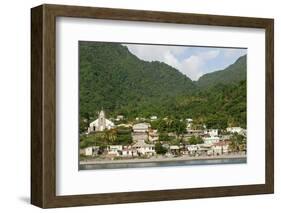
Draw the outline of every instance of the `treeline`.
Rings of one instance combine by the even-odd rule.
[[[187,77],[174,68],[164,63],[156,62],[146,62],[139,59],[130,53],[126,47],[119,44],[107,43],[83,42],[79,42],[79,49],[79,108],[81,117],[96,117],[96,113],[103,107],[108,116],[114,116],[121,113],[130,116],[131,113],[138,114],[133,109],[140,103],[150,103],[151,101],[164,99],[173,97],[178,95],[191,93],[194,89],[195,84]],[[131,112],[126,112],[124,106],[129,106]]]
[[[207,128],[213,128],[224,129],[228,126],[240,126],[246,129],[246,81],[242,81],[236,85],[217,85],[208,90],[197,92],[191,95],[185,95],[172,98],[141,103],[136,103],[134,106],[130,105],[122,107],[118,112],[122,113],[127,117],[133,120],[136,117],[142,117],[147,118],[150,116],[154,115],[158,116],[160,128],[166,128],[164,119],[172,120],[178,124],[180,120],[185,121],[186,118],[192,118],[193,120],[194,128],[201,129],[205,123]]]

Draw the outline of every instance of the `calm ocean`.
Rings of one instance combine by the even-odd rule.
[[[246,163],[248,159],[244,158],[232,158],[230,159],[214,159],[196,160],[176,161],[156,162],[147,162],[127,163],[101,164],[99,164],[79,165],[79,170],[83,170],[104,169],[111,169],[130,168],[134,168],[155,167],[160,167],[181,166],[186,166],[205,165],[226,164],[239,164]]]

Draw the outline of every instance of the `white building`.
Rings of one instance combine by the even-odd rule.
[[[96,155],[98,154],[99,146],[89,146],[91,147],[87,147],[83,149],[81,153],[82,153],[87,156],[91,156]]]
[[[124,120],[124,116],[122,115],[117,115],[116,119],[114,120],[119,121]]]
[[[227,132],[233,133],[237,133],[242,135],[246,134],[246,130],[240,127],[229,127],[225,130],[227,130]]]
[[[196,145],[187,145],[187,149],[190,155],[212,155],[213,151],[212,150],[212,145],[210,144],[198,144]]]
[[[134,153],[131,146],[124,146],[122,152],[122,156],[125,157],[133,157],[134,155]]]
[[[199,145],[187,145],[186,147],[188,151],[189,154],[192,155],[196,154],[200,148]]]
[[[154,121],[152,120],[157,120],[157,116],[152,116],[151,115],[150,120]]]
[[[187,118],[186,121],[188,123],[192,123],[193,121],[193,119],[189,118]]]
[[[151,142],[155,142],[159,140],[159,135],[157,131],[158,130],[152,130],[152,129],[148,131],[148,140]]]
[[[114,126],[115,126],[113,122],[107,119],[106,120],[105,114],[103,110],[101,110],[99,114],[98,119],[94,120],[96,121],[91,122],[88,129],[88,133],[92,132],[101,131],[102,131],[114,128]]]
[[[218,129],[206,129],[208,130],[204,130],[204,134],[208,134],[211,138],[212,137],[218,136]]]
[[[196,130],[187,128],[187,132],[186,136],[190,136],[194,135],[195,136],[199,136],[204,135],[204,131],[202,130]]]
[[[209,144],[218,143],[220,140],[220,138],[216,136],[211,136],[209,137],[204,137],[202,138],[205,144]]]
[[[148,139],[148,129],[150,128],[150,124],[146,123],[137,123],[132,126],[133,131],[132,136],[132,138],[134,142],[143,141],[147,141]]]
[[[143,132],[148,132],[149,127],[150,129],[150,124],[148,123],[138,123],[134,125],[133,126],[133,131],[135,132],[142,133],[140,132],[145,133]]]
[[[92,153],[92,147],[86,147],[84,150],[85,155],[88,156],[92,156],[93,151]]]
[[[123,145],[112,145],[108,146],[108,155],[111,155],[118,156],[122,155],[122,149],[123,151],[122,146]]]
[[[155,153],[155,147],[154,145],[145,143],[145,141],[141,140],[140,140],[134,144],[133,147],[136,151],[142,155],[154,155]]]
[[[133,132],[132,134],[132,138],[134,142],[141,141],[147,141],[148,139],[148,133],[146,132]]]
[[[189,118],[188,119],[187,117],[186,122],[187,129],[191,129],[193,121],[193,119]]]
[[[229,151],[229,144],[230,143],[226,142],[220,141],[222,142],[214,143],[212,147],[213,153],[214,155],[218,155],[227,154]]]
[[[128,128],[132,127],[132,124],[122,124],[124,123],[116,125],[119,127],[124,127]]]
[[[180,147],[176,145],[171,145],[169,148],[170,152],[175,155],[180,153]]]

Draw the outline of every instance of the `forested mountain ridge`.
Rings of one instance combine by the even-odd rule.
[[[201,88],[208,88],[213,86],[219,83],[226,84],[231,84],[238,83],[241,81],[247,80],[246,79],[247,56],[245,55],[240,57],[235,61],[235,62],[226,68],[225,69],[209,73],[206,74],[200,77],[196,84],[197,85]]]
[[[136,117],[148,117],[156,114],[159,118],[172,117],[176,119],[183,119],[190,117],[199,122],[204,122],[210,127],[224,127],[230,124],[235,125],[246,126],[246,56],[239,58],[235,63],[224,70],[215,72],[202,76],[198,82],[194,82],[176,69],[164,63],[158,62],[149,62],[141,60],[131,53],[128,48],[119,44],[111,43],[89,42],[79,42],[79,101],[80,119],[87,118],[95,118],[99,110],[103,108],[105,110],[108,117],[113,117],[118,114],[122,114],[127,118],[132,119]],[[236,74],[241,72],[240,78]],[[224,75],[225,71],[227,75],[225,79]],[[234,75],[230,74],[233,70]],[[209,88],[205,90],[201,88]]]
[[[148,102],[155,99],[165,99],[177,95],[190,93],[196,88],[195,84],[186,76],[174,68],[164,63],[158,62],[150,62],[142,61],[129,52],[128,48],[119,44],[107,43],[80,42],[79,47],[79,80],[80,102],[80,112],[83,114],[87,112],[95,112],[103,107],[109,111],[115,111],[126,105],[135,104],[142,102]]]

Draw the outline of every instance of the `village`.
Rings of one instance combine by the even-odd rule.
[[[200,127],[193,125],[193,118],[188,118],[176,122],[164,117],[160,119],[154,115],[147,118],[136,117],[133,122],[125,121],[124,115],[119,115],[115,118],[107,119],[103,110],[101,110],[97,119],[89,123],[87,131],[80,133],[80,162],[92,162],[93,160],[97,162],[120,161],[124,161],[148,159],[152,160],[185,159],[185,160],[204,157],[211,158],[234,156],[246,156],[247,150],[246,144],[247,136],[246,129],[239,127],[228,127],[225,129],[209,129],[204,126]]]

